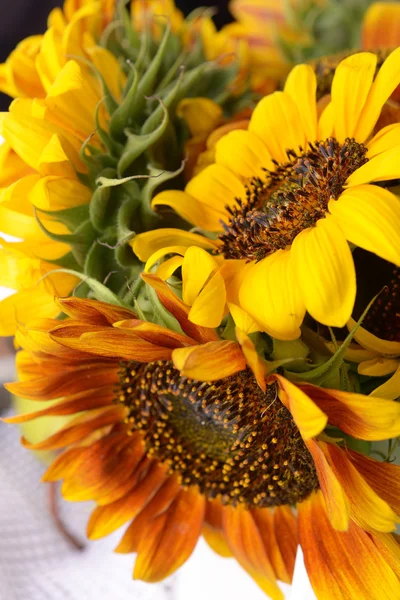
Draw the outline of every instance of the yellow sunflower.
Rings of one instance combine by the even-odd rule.
[[[332,99],[319,117],[315,98],[316,76],[310,66],[302,65],[295,67],[288,77],[284,90],[264,97],[254,110],[247,130],[231,131],[216,143],[215,163],[207,167],[191,180],[183,191],[166,190],[153,199],[153,207],[169,206],[194,225],[219,238],[219,252],[227,259],[238,260],[238,271],[242,268],[243,260],[252,261],[253,267],[248,270],[240,291],[240,302],[264,331],[279,339],[296,339],[306,312],[319,322],[331,326],[343,327],[351,316],[356,292],[356,278],[350,243],[374,253],[396,265],[400,265],[400,202],[394,194],[378,184],[399,178],[400,125],[396,123],[372,134],[383,105],[400,81],[400,48],[388,56],[375,78],[377,57],[369,53],[355,54],[342,61],[336,70],[332,85]],[[145,234],[132,241],[141,259],[150,257],[152,249]],[[174,236],[171,231],[168,246],[174,246]]]
[[[187,308],[160,279],[146,274],[145,281],[156,290],[162,304],[178,321],[183,334],[140,320],[129,309],[93,300],[72,298],[59,300],[60,309],[70,317],[64,321],[41,318],[16,334],[23,349],[17,359],[20,382],[8,385],[8,390],[28,398],[52,402],[49,408],[7,419],[18,423],[48,415],[77,415],[62,429],[36,445],[23,438],[24,446],[34,449],[65,449],[44,475],[45,482],[63,479],[62,494],[71,501],[93,500],[98,504],[88,521],[88,537],[96,540],[128,524],[116,551],[137,554],[133,577],[152,582],[165,578],[182,565],[192,552],[201,532],[212,548],[223,556],[234,556],[271,599],[283,599],[277,580],[291,582],[297,545],[301,544],[312,585],[320,600],[355,598],[362,600],[398,599],[400,592],[400,548],[392,534],[399,519],[400,467],[377,461],[346,448],[339,439],[326,438],[321,432],[328,423],[359,439],[380,440],[400,434],[400,405],[391,401],[305,385],[295,385],[277,373],[260,379],[261,388],[246,363],[244,350],[254,370],[258,363],[248,338],[242,336],[243,352],[236,342],[217,339],[213,330],[192,325]]]
[[[194,23],[185,21],[172,2],[132,2],[130,15],[124,4],[112,0],[66,1],[63,10],[57,8],[49,15],[49,27],[45,34],[23,43],[15,50],[0,71],[0,89],[17,96],[7,113],[1,115],[0,130],[6,141],[0,152],[0,215],[2,232],[18,238],[18,243],[0,242],[0,283],[17,291],[1,303],[0,335],[13,335],[18,323],[23,323],[35,316],[55,316],[58,310],[53,301],[54,295],[68,295],[77,283],[77,278],[60,270],[67,269],[103,280],[114,272],[108,284],[116,293],[126,294],[140,267],[127,243],[135,234],[160,225],[159,218],[148,208],[149,199],[157,186],[174,176],[182,167],[186,133],[178,103],[188,95],[211,96],[201,100],[212,108],[204,124],[223,116],[225,102],[232,102],[232,94],[225,89],[235,81],[239,68],[232,57],[228,66],[219,61],[221,43],[203,32],[203,24],[211,17],[201,14]],[[211,62],[206,62],[211,48],[215,50]],[[146,33],[152,36],[153,44],[148,43]]]

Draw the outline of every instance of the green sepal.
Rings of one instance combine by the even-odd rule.
[[[152,95],[156,79],[163,61],[163,57],[167,44],[170,33],[170,28],[168,25],[155,55],[140,81],[137,90],[137,100],[131,113],[132,122],[134,122],[138,119],[139,115],[143,113],[146,101],[146,96]]]
[[[140,202],[140,191],[138,186],[134,180],[148,176],[134,176],[120,179],[113,177],[108,177],[103,175],[97,179],[98,187],[94,192],[90,206],[90,213],[94,226],[100,231],[104,231],[110,227],[115,227],[121,205],[129,199],[133,209],[137,210]],[[107,175],[115,175],[115,171],[110,170]]]
[[[177,171],[165,171],[149,167],[149,171],[150,177],[141,192],[142,199],[140,209],[141,221],[145,232],[156,228],[161,219],[159,215],[155,213],[151,206],[151,201],[155,191],[159,186],[169,180],[173,179],[183,171],[184,165],[183,163]]]
[[[330,378],[335,377],[335,373],[340,378],[340,370],[343,364],[345,354],[356,332],[373,304],[379,295],[378,293],[370,302],[353,328],[338,349],[332,356],[332,357],[321,365],[309,371],[301,373],[293,373],[285,370],[285,376],[289,379],[296,381],[304,381],[309,382],[315,385],[322,385]]]
[[[108,242],[114,242],[115,240],[109,240],[103,239],[93,243],[87,254],[83,270],[85,275],[102,282],[107,283],[107,287],[116,293],[120,291],[123,286],[126,286],[127,278],[129,275],[129,271],[125,269],[121,269],[115,260],[114,247]]]
[[[88,220],[89,216],[89,206],[86,204],[78,206],[60,210],[56,211],[50,211],[42,209],[37,209],[41,212],[53,218],[55,221],[63,223],[71,232],[75,232],[79,228],[83,222]]]
[[[121,103],[112,115],[109,124],[110,135],[118,140],[123,136],[123,131],[132,124],[132,119],[131,115],[133,111],[133,108],[137,100],[136,96],[137,92],[139,78],[137,70],[134,66],[132,69],[133,76],[133,80],[129,79],[130,83],[129,89],[127,91],[124,98]]]
[[[163,107],[164,113],[164,117],[158,127],[150,133],[138,135],[127,129],[125,131],[127,138],[127,142],[118,163],[118,173],[121,177],[125,171],[129,168],[136,159],[153,145],[156,141],[160,139],[165,132],[168,124],[168,118],[169,120],[168,112],[165,107]]]
[[[72,251],[67,253],[61,257],[56,259],[44,259],[48,262],[64,268],[75,270],[80,270],[80,266],[72,252]]]

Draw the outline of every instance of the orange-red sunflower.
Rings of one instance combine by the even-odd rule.
[[[366,440],[380,440],[400,434],[400,405],[392,401],[292,383],[276,373],[261,381],[261,388],[246,363],[244,352],[256,370],[256,362],[249,338],[242,334],[243,353],[237,342],[218,340],[214,331],[191,324],[187,308],[157,277],[145,275],[146,282],[155,288],[162,304],[179,322],[183,334],[139,319],[129,309],[92,300],[71,298],[58,301],[69,320],[41,319],[17,335],[23,349],[17,357],[20,382],[7,386],[12,392],[37,400],[60,400],[44,410],[8,419],[17,423],[48,415],[77,415],[68,425],[47,439],[34,445],[23,439],[24,446],[37,449],[65,449],[45,474],[44,481],[63,479],[62,493],[67,500],[94,500],[97,504],[88,524],[88,536],[95,540],[127,524],[116,552],[137,554],[133,576],[150,582],[160,580],[175,571],[190,555],[201,533],[219,554],[235,557],[272,599],[283,598],[276,580],[291,581],[297,544],[302,545],[309,576],[319,599],[396,600],[400,594],[400,549],[391,533],[400,519],[400,467],[379,462],[346,448],[338,436],[334,440],[321,434],[327,422],[352,436]]]

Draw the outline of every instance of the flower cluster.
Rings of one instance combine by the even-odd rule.
[[[283,598],[278,582],[291,582],[297,548],[301,546],[310,580],[318,600],[397,600],[400,596],[400,547],[395,532],[400,519],[400,466],[392,463],[400,435],[400,106],[397,101],[400,82],[400,5],[357,1],[348,19],[334,2],[316,1],[231,0],[236,21],[217,31],[210,12],[201,8],[185,18],[171,1],[66,0],[64,7],[50,13],[47,33],[23,40],[0,69],[0,89],[15,97],[2,119],[0,230],[14,239],[0,243],[0,283],[16,291],[0,303],[0,334],[16,336],[18,381],[6,386],[26,408],[5,421],[24,425],[23,446],[50,453],[52,462],[44,476],[46,482],[62,481],[62,495],[69,501],[95,500],[96,505],[88,524],[88,537],[95,540],[127,525],[116,552],[136,554],[134,577],[153,583],[170,575],[190,557],[200,535],[222,556],[233,556],[272,600]],[[40,437],[40,418],[54,424]]]

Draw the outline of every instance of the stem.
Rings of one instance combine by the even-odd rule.
[[[69,532],[62,520],[60,514],[58,499],[58,484],[55,482],[50,482],[49,485],[49,498],[48,496],[50,514],[56,527],[62,536],[72,548],[79,551],[83,551],[85,547],[74,535]]]

